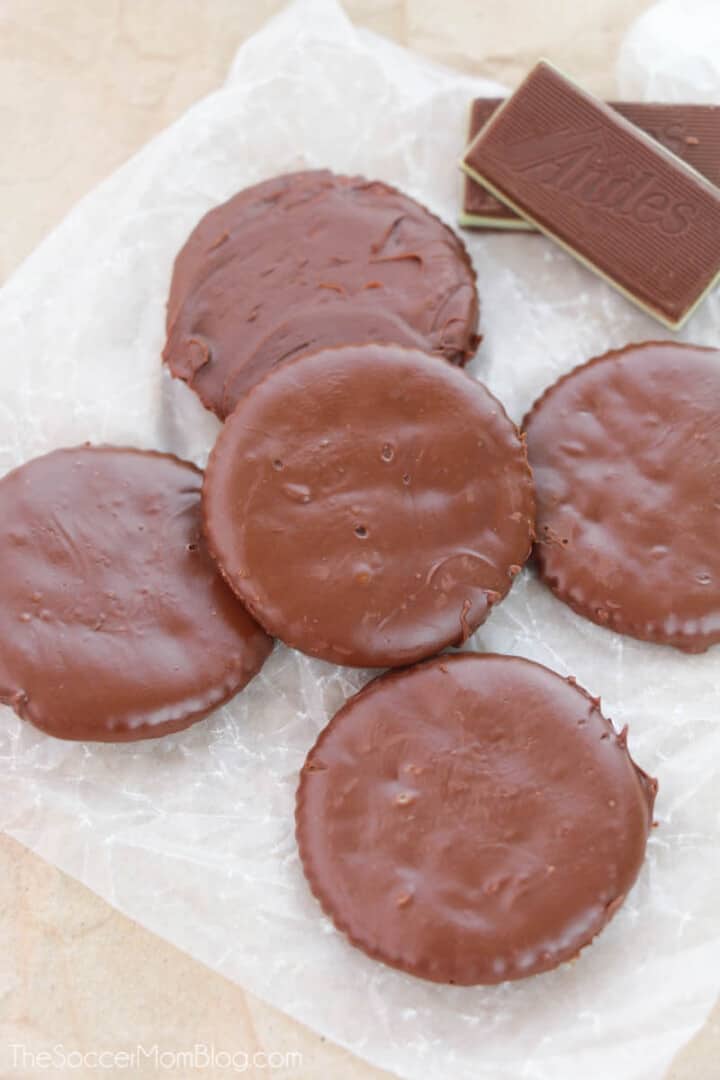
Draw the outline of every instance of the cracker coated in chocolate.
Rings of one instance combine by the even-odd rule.
[[[560,379],[542,395],[526,419],[528,449],[538,499],[536,555],[540,573],[556,595],[583,616],[618,632],[700,653],[720,638],[720,351],[668,341],[632,345],[596,358]]]
[[[212,552],[230,585],[267,630],[303,652],[341,664],[378,667],[408,664],[468,637],[506,593],[530,552],[534,493],[523,444],[499,402],[483,386],[457,368],[428,354],[393,346],[347,347],[290,360],[276,367],[242,399],[224,426],[208,463],[203,498],[206,532]]]
[[[544,972],[573,957],[596,936],[621,905],[642,866],[657,784],[632,762],[625,741],[600,712],[599,703],[572,681],[521,657],[469,654],[439,657],[417,667],[379,677],[346,703],[318,738],[302,769],[296,808],[297,838],[303,867],[312,891],[338,928],[371,957],[436,983],[491,984]]]
[[[163,356],[173,374],[187,382],[207,406],[224,419],[242,394],[280,360],[324,347],[385,341],[422,348],[463,365],[477,348],[478,303],[475,274],[462,241],[445,224],[412,199],[386,184],[320,170],[285,175],[247,189],[203,217],[176,259],[167,314],[167,340]]]
[[[184,729],[232,696],[259,671],[273,644],[224,584],[207,552],[200,528],[201,471],[173,456],[130,449],[86,447],[56,451],[14,470],[0,480],[0,700],[45,732],[62,738],[105,741],[124,741],[157,736]]]

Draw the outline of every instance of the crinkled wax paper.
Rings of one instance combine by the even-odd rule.
[[[577,618],[525,572],[510,595],[467,646],[522,654],[574,675],[602,700],[614,722],[630,725],[632,753],[662,784],[647,863],[623,910],[576,963],[522,984],[466,989],[425,984],[373,962],[349,946],[324,918],[304,883],[293,840],[293,792],[305,753],[336,707],[369,676],[307,659],[280,645],[248,691],[196,728],[160,741],[122,746],[63,743],[44,736],[3,707],[0,737],[0,826],[146,926],[312,1027],[401,1076],[434,1080],[658,1080],[674,1052],[700,1026],[718,987],[720,961],[718,825],[720,806],[720,647],[698,657],[621,638]],[[174,254],[201,214],[245,185],[286,170],[321,166],[383,178],[402,187],[452,222],[461,185],[455,164],[463,143],[468,99],[499,87],[439,69],[351,25],[331,0],[293,6],[240,49],[225,87],[197,105],[79,205],[0,292],[0,471],[59,445],[91,440],[163,448],[203,463],[219,427],[183,385],[172,382],[160,366],[165,302]],[[490,385],[517,421],[544,386],[574,365],[613,346],[668,334],[547,241],[537,236],[477,234],[468,240],[478,273],[485,341],[471,370]],[[633,28],[622,54],[620,92],[718,101],[720,89],[717,6],[683,1],[654,8]],[[720,298],[716,292],[693,318],[680,339],[719,344]]]

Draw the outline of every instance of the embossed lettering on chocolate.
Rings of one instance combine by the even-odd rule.
[[[528,450],[537,490],[538,512],[536,555],[540,573],[556,595],[583,616],[619,632],[697,653],[720,641],[720,351],[667,341],[631,345],[596,358],[560,379],[542,395],[526,419]]]
[[[446,225],[417,202],[385,183],[318,170],[280,176],[245,190],[204,216],[176,259],[167,313],[167,340],[163,354],[172,374],[186,381],[209,409],[224,419],[243,393],[275,364],[287,358],[330,346],[383,342],[420,347],[462,366],[477,348],[478,302],[474,271],[462,240]]]
[[[613,109],[577,87],[543,61],[533,69],[515,93],[497,111],[465,154],[464,167],[470,175],[661,322],[673,328],[680,326],[720,276],[720,190]]]
[[[0,700],[43,731],[62,738],[101,741],[125,741],[158,736],[183,729],[235,694],[260,670],[273,644],[226,586],[210,558],[201,533],[200,496],[202,474],[194,466],[169,455],[130,449],[85,447],[56,451],[27,463],[0,479]]]
[[[720,183],[720,109],[719,105],[637,102],[608,102],[609,106],[652,137],[703,175],[717,187]],[[460,221],[463,226],[477,226],[495,228],[533,228],[532,225],[499,200],[467,174],[465,178],[463,209]],[[471,109],[468,142],[472,142],[503,102],[501,98],[478,98],[473,101]]]
[[[501,405],[488,390],[457,367],[424,353],[395,346],[349,346],[323,351],[280,364],[242,398],[224,426],[209,460],[203,492],[204,521],[210,548],[229,584],[266,629],[299,650],[343,665],[381,667],[408,664],[468,637],[505,595],[530,552],[534,506],[532,483],[523,442]]]
[[[622,904],[642,865],[657,786],[629,757],[625,733],[619,735],[601,713],[599,703],[573,682],[538,664],[516,657],[467,653],[437,658],[414,668],[381,676],[350,699],[321,733],[302,770],[296,805],[297,841],[308,883],[324,909],[351,942],[377,960],[432,981],[467,985],[497,983],[544,972],[572,958],[598,934]]]

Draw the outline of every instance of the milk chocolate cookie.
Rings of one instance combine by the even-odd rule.
[[[379,341],[419,346],[462,365],[477,347],[478,300],[473,269],[462,241],[443,223],[415,201],[386,184],[320,170],[282,176],[247,189],[203,217],[176,259],[167,313],[167,341],[163,355],[172,373],[188,382],[208,408],[225,418],[241,395],[283,357],[328,346]]]
[[[532,539],[533,491],[523,443],[499,402],[484,387],[457,368],[424,353],[395,346],[347,347],[300,357],[277,366],[241,400],[223,428],[208,465],[202,498],[209,546],[229,584],[267,630],[307,654],[355,666],[397,666],[419,660],[468,637],[506,593],[528,555]]]
[[[581,615],[618,632],[700,653],[720,638],[720,351],[667,341],[633,345],[598,357],[559,380],[536,403],[526,420],[529,456],[534,475],[538,498],[537,558],[540,574],[556,595]]]
[[[601,930],[623,902],[643,862],[657,784],[633,763],[621,736],[601,714],[598,702],[572,682],[540,665],[517,657],[471,654],[438,657],[418,667],[381,676],[349,700],[320,735],[303,767],[297,798],[297,838],[303,867],[312,891],[340,931],[370,956],[417,976],[443,983],[491,984],[544,972],[577,955]]]
[[[193,466],[169,455],[127,449],[86,447],[56,451],[30,462],[0,479],[0,699],[45,732],[63,738],[122,742],[161,735],[185,728],[236,693],[259,671],[273,644],[223,582],[210,559],[201,534],[200,497],[202,474]]]

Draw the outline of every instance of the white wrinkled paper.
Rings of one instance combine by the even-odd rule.
[[[625,639],[580,620],[524,571],[510,595],[466,647],[522,654],[573,676],[603,698],[605,714],[630,727],[630,748],[641,766],[659,777],[658,823],[639,882],[619,915],[575,964],[519,984],[469,989],[428,985],[375,963],[348,945],[321,913],[303,881],[292,832],[296,778],[308,747],[340,704],[368,675],[310,660],[279,645],[260,676],[243,694],[203,723],[179,735],[136,745],[83,745],[52,740],[0,708],[0,826],[144,925],[295,1017],[379,1065],[418,1080],[657,1080],[672,1056],[701,1024],[717,992],[720,961],[718,823],[720,808],[720,647],[695,657]],[[225,88],[202,101],[79,205],[0,292],[0,472],[57,446],[94,441],[162,448],[203,464],[219,425],[160,365],[165,305],[174,254],[202,213],[246,185],[285,170],[320,166],[382,178],[399,186],[453,222],[461,183],[455,166],[464,138],[468,102],[474,94],[498,92],[498,86],[434,67],[378,38],[353,28],[332,0],[311,0],[291,8],[240,49]],[[474,234],[467,239],[478,273],[485,340],[473,367],[519,421],[538,393],[561,373],[599,352],[637,340],[670,335],[542,237]],[[648,12],[633,29],[622,54],[620,93],[720,101],[717,5],[674,0]],[[720,296],[715,292],[678,337],[696,343],[719,344]]]

